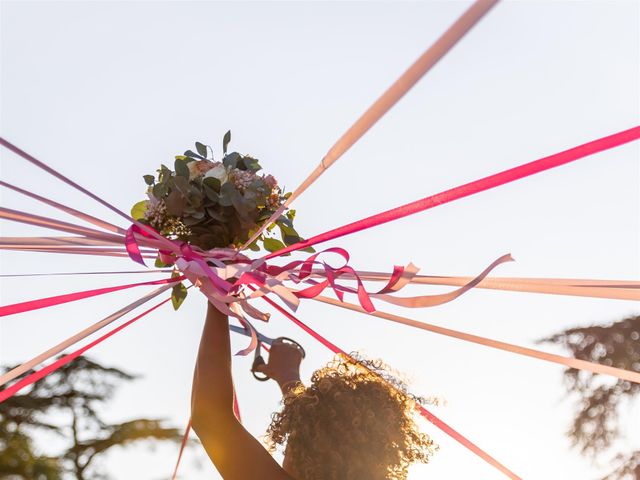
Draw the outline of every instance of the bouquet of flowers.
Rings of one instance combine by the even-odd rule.
[[[240,248],[256,230],[266,222],[290,195],[283,190],[272,175],[259,173],[261,166],[256,158],[236,152],[227,153],[227,148],[232,136],[230,130],[223,137],[223,156],[221,161],[214,161],[212,147],[199,142],[195,143],[196,152],[189,150],[175,157],[174,171],[162,164],[156,175],[145,175],[148,199],[134,204],[131,213],[135,219],[150,226],[169,239],[180,240],[205,250],[217,248]],[[301,241],[293,225],[296,210],[288,210],[247,248],[259,252],[261,243],[264,249],[271,252]],[[275,238],[274,230],[277,226],[281,239]]]

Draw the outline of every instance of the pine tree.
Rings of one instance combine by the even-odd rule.
[[[0,404],[0,478],[12,478],[30,480],[59,480],[63,474],[69,474],[78,480],[97,479],[105,476],[96,464],[96,459],[115,446],[126,446],[142,440],[180,442],[182,435],[177,429],[164,427],[161,420],[141,418],[120,423],[109,424],[102,420],[99,411],[112,397],[117,385],[123,381],[132,381],[135,377],[119,369],[105,367],[85,357],[79,357],[33,385],[29,391],[15,396]],[[54,432],[64,437],[67,447],[55,458],[38,455],[34,449],[33,433],[42,430]],[[67,420],[54,422],[48,420],[54,416]]]
[[[568,395],[576,398],[576,412],[568,434],[574,446],[580,449],[582,454],[592,457],[600,456],[611,450],[612,444],[624,434],[620,427],[620,418],[625,401],[630,404],[640,392],[640,384],[630,382],[625,380],[607,381],[600,376],[587,372],[569,368],[565,370],[564,377]],[[575,358],[633,371],[640,372],[640,316],[630,316],[620,321],[607,325],[576,328],[572,328],[540,340],[560,345],[568,349]],[[620,453],[615,456],[613,462],[613,471],[602,480],[640,480],[640,450],[628,453]]]

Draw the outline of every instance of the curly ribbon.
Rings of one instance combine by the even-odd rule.
[[[141,286],[146,286],[170,284],[174,284],[186,278],[182,277],[157,280],[103,288],[89,290],[60,295],[17,303],[0,307],[0,317],[26,312],[92,297]]]
[[[0,386],[1,386],[34,368],[73,345],[117,320],[133,310],[139,306],[156,297],[165,291],[172,287],[172,284],[161,286],[161,287],[149,293],[98,322],[86,328],[26,362],[8,372],[0,376]]]
[[[416,408],[421,415],[431,423],[492,466],[513,480],[521,480],[521,478],[497,460],[436,416],[420,404],[416,404]],[[287,311],[267,297],[262,297],[266,302],[334,353],[342,355],[356,362],[359,362],[351,356],[344,350],[337,346],[315,331],[296,317]],[[364,368],[368,368],[364,365],[360,364]]]
[[[13,396],[21,390],[50,374],[72,361],[90,349],[106,340],[120,331],[158,308],[172,299],[168,298],[119,326],[79,349],[58,359],[49,365],[37,371],[32,373],[10,386],[0,392],[0,403]]]
[[[253,243],[267,227],[280,217],[291,203],[317,180],[321,175],[347,151],[374,125],[428,72],[480,21],[497,2],[497,0],[477,0],[402,74],[400,78],[390,86],[338,140],[329,150],[320,163],[314,170],[296,189],[286,201],[251,237],[239,250],[243,250]]]
[[[331,240],[389,222],[450,202],[548,170],[630,142],[640,138],[640,125],[633,128],[613,134],[562,152],[542,158],[442,192],[365,218],[337,228],[266,255],[266,259],[277,257],[288,253]]]
[[[383,319],[425,330],[442,335],[522,355],[559,364],[566,367],[589,371],[593,373],[609,375],[624,380],[640,384],[640,372],[636,372],[569,357],[562,356],[491,339],[446,328],[380,311],[372,312],[367,312],[357,305],[341,302],[322,296],[316,296],[314,300],[342,308],[374,316]]]

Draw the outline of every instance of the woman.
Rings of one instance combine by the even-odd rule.
[[[309,388],[301,384],[299,373],[302,353],[295,345],[274,341],[268,363],[258,368],[279,384],[283,394],[283,409],[274,415],[266,438],[272,452],[277,445],[286,446],[283,467],[279,466],[268,451],[238,422],[233,413],[233,391],[228,318],[209,303],[195,370],[192,397],[192,425],[212,461],[225,480],[339,480],[367,480],[406,479],[409,464],[416,462],[427,462],[433,450],[433,443],[427,436],[419,432],[413,418],[415,398],[408,394],[403,384],[382,372],[379,365],[342,357],[314,373]]]

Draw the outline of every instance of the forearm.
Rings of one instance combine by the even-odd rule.
[[[199,416],[206,416],[208,420],[232,417],[233,385],[232,380],[231,359],[228,318],[209,303],[195,368],[192,395],[192,415],[196,421]]]

